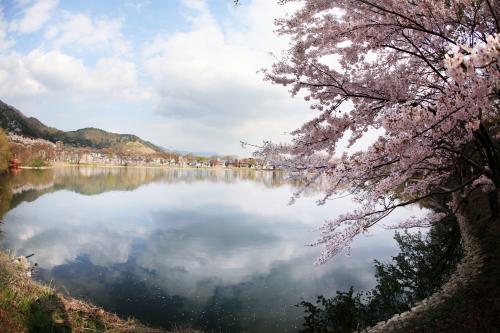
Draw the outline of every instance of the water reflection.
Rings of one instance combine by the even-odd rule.
[[[386,258],[395,251],[390,232],[379,232],[355,243],[351,257],[340,257],[323,267],[314,267],[312,263],[320,249],[303,246],[315,238],[313,230],[325,219],[346,211],[351,205],[348,199],[339,200],[334,206],[316,207],[314,191],[291,207],[286,205],[297,184],[288,183],[280,172],[245,170],[199,170],[65,168],[42,171],[24,171],[3,181],[1,187],[1,214],[5,213],[0,246],[17,254],[35,253],[40,267],[38,278],[55,283],[58,288],[74,296],[86,298],[124,316],[134,316],[146,322],[168,328],[174,325],[190,324],[210,332],[293,332],[302,322],[302,311],[295,307],[301,297],[311,298],[318,294],[332,295],[336,290],[354,285],[359,288],[370,288],[373,283],[372,260]]]

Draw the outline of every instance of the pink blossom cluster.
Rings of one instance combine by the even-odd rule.
[[[378,0],[305,0],[293,15],[276,21],[278,33],[291,37],[291,47],[281,60],[265,73],[267,80],[289,87],[293,95],[303,92],[317,116],[295,131],[291,144],[275,144],[266,142],[258,154],[269,158],[295,176],[313,181],[319,177],[327,177],[330,185],[320,203],[325,203],[327,199],[347,191],[360,205],[359,209],[326,222],[315,245],[326,245],[325,249],[319,260],[320,264],[348,247],[352,240],[400,207],[427,201],[435,197],[450,198],[455,192],[465,197],[477,187],[497,196],[500,185],[500,155],[498,137],[500,130],[499,105],[500,97],[500,37],[499,30],[500,10],[498,1],[453,0],[447,1],[420,0],[412,1]],[[381,130],[382,134],[364,150],[337,156],[341,140],[347,137],[351,147],[372,129]],[[446,211],[433,212],[421,219],[413,218],[400,224],[404,228],[428,225],[456,212],[458,206]],[[325,59],[334,55],[339,61],[335,65]],[[281,0],[285,3],[296,0]]]
[[[25,146],[30,147],[40,145],[44,145],[54,149],[57,148],[55,144],[49,141],[42,139],[37,139],[19,135],[14,133],[8,133],[8,138],[10,142],[21,144]]]

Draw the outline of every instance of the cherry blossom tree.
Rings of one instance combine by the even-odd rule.
[[[272,68],[264,71],[267,80],[289,87],[292,95],[302,93],[318,113],[315,118],[296,130],[290,143],[278,144],[267,142],[257,154],[269,158],[295,176],[306,177],[310,183],[320,177],[327,177],[329,186],[320,204],[344,192],[352,194],[360,208],[326,222],[315,245],[326,245],[319,262],[324,262],[349,246],[353,239],[399,208],[436,198],[447,198],[447,210],[434,211],[422,218],[411,218],[397,226],[404,228],[429,225],[457,212],[466,198],[474,191],[483,191],[489,198],[492,216],[498,216],[498,194],[500,186],[500,120],[499,116],[500,78],[499,60],[500,46],[500,5],[498,1],[484,0],[280,0],[281,3],[297,2],[302,6],[291,15],[276,21],[278,33],[291,38],[290,48]],[[361,151],[339,153],[342,140],[347,140],[350,147],[368,133],[382,133]]]

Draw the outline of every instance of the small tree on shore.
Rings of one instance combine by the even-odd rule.
[[[321,264],[350,245],[353,239],[399,208],[435,198],[453,197],[442,210],[433,212],[422,218],[412,218],[398,225],[403,228],[429,225],[454,214],[472,191],[479,189],[489,194],[492,216],[498,216],[498,193],[500,186],[499,112],[500,82],[499,56],[500,52],[500,6],[498,1],[482,0],[303,0],[281,0],[281,3],[299,2],[303,5],[293,15],[276,21],[278,34],[291,37],[290,48],[272,68],[265,72],[266,78],[274,83],[290,87],[292,95],[305,91],[305,97],[320,114],[294,132],[292,142],[285,144],[265,143],[260,153],[294,174],[313,181],[319,177],[328,177],[330,186],[320,204],[341,192],[348,191],[360,204],[360,208],[326,222],[316,245],[325,244],[326,248],[319,259]],[[366,132],[374,130],[381,134],[363,151],[338,155],[339,144],[344,138],[353,146]]]

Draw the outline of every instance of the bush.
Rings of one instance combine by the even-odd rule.
[[[30,167],[39,168],[44,167],[48,165],[48,163],[42,160],[38,159],[33,159],[35,160],[32,160],[26,165]]]
[[[456,220],[451,218],[436,225],[425,236],[420,233],[396,233],[395,237],[401,252],[388,263],[374,262],[377,284],[375,288],[367,292],[354,292],[352,286],[348,292],[337,292],[336,296],[328,299],[323,296],[318,296],[315,302],[302,301],[297,305],[305,308],[306,317],[301,333],[347,333],[375,325],[378,321],[386,320],[396,313],[407,311],[418,302],[436,292],[442,284],[446,282],[454,271],[457,264],[463,255],[460,243],[460,235]]]

